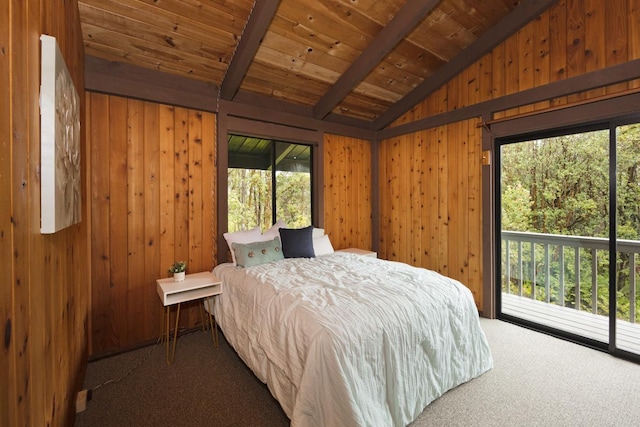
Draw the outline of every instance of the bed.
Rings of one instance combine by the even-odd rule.
[[[222,280],[222,292],[214,308],[216,320],[228,341],[259,379],[264,382],[290,419],[292,426],[405,426],[414,420],[428,404],[449,390],[482,374],[492,367],[491,352],[479,323],[477,310],[470,291],[459,282],[432,271],[403,264],[350,253],[329,251],[320,257],[278,259],[243,268],[232,263],[219,264],[213,271]]]

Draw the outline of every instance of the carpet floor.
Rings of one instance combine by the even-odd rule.
[[[640,365],[614,358],[610,355],[497,320],[481,319],[481,324],[489,341],[494,359],[494,368],[480,377],[450,391],[427,407],[411,426],[415,427],[438,426],[640,426]],[[175,362],[171,367],[166,364],[164,347],[159,344],[89,363],[85,380],[85,388],[92,389],[92,398],[84,412],[77,414],[75,426],[237,426],[268,427],[289,426],[289,420],[266,387],[255,377],[221,335],[218,348],[214,347],[208,332],[197,332],[178,338]]]

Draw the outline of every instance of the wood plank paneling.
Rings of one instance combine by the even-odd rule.
[[[567,77],[572,77],[586,73],[586,65],[585,56],[586,50],[585,46],[586,40],[586,2],[582,0],[567,0],[567,25],[566,29],[567,33]],[[568,97],[568,102],[575,102],[584,99],[584,94],[576,94]]]
[[[639,58],[630,52],[638,41],[636,26],[632,24],[639,20],[633,5],[636,0],[618,0],[611,2],[590,1],[586,2],[559,0],[557,4],[493,50],[488,72],[482,59],[467,69],[468,76],[463,72],[445,86],[449,87],[459,85],[461,79],[473,79],[473,67],[477,66],[486,68],[474,75],[482,78],[488,74],[492,77],[491,87],[482,91],[490,93],[493,98],[541,86],[549,83]],[[638,83],[628,82],[557,99],[553,99],[493,114],[496,119],[592,98],[605,94],[618,93]],[[459,108],[463,103],[444,103],[446,112]],[[429,107],[433,95],[422,103]]]
[[[492,80],[493,86],[491,92],[494,98],[498,98],[507,95],[506,90],[505,67],[501,65],[504,63],[506,54],[505,49],[505,43],[503,43],[492,50],[492,61],[491,65],[492,69]],[[502,113],[498,113],[493,116],[496,118],[500,118],[505,115]]]
[[[174,260],[186,260],[191,273],[211,270],[215,259],[214,226],[214,192],[215,115],[209,113],[96,93],[87,95],[89,106],[87,119],[91,124],[90,144],[95,148],[91,172],[92,192],[92,263],[95,267],[92,274],[93,306],[91,355],[100,355],[132,347],[156,339],[159,334],[163,308],[156,293],[156,278],[167,277],[167,270]],[[181,310],[181,328],[195,327],[201,320],[194,303]]]
[[[533,86],[534,78],[534,29],[535,25],[527,25],[522,30],[517,33],[517,43],[518,65],[518,89],[515,91],[519,91],[523,88],[529,88]],[[533,106],[524,106],[519,108],[519,113],[525,113],[533,110]]]
[[[607,2],[604,10],[605,20],[603,32],[609,36],[603,39],[605,51],[605,55],[606,66],[610,66],[625,62],[629,59],[629,53],[634,42],[638,43],[638,34],[634,39],[633,31],[638,29],[628,26],[631,20],[627,18],[627,0],[612,0]],[[626,89],[630,87],[626,82],[606,89],[606,93],[615,93]],[[629,11],[629,17],[633,16],[633,12]],[[627,44],[627,37],[629,41]]]
[[[12,229],[13,263],[14,276],[12,281],[13,291],[13,341],[19,348],[29,340],[28,331],[30,326],[29,315],[32,299],[29,293],[28,279],[29,263],[29,193],[29,160],[30,136],[37,139],[37,136],[29,134],[29,123],[30,117],[29,102],[14,96],[11,107],[12,123],[11,127],[14,131],[12,142],[13,146],[24,148],[12,151],[12,166],[9,170],[12,176],[13,185],[12,189],[11,212],[13,225]],[[12,73],[11,80],[12,89],[17,93],[29,93],[27,76],[28,56],[29,49],[21,49],[22,41],[28,38],[27,4],[23,1],[11,8],[11,17],[13,24],[13,33],[11,49],[11,69],[23,71],[19,73]],[[20,421],[29,424],[35,422],[31,418],[29,404],[33,404],[35,409],[42,402],[30,402],[28,376],[32,346],[26,346],[25,350],[15,352],[14,378],[17,401],[15,413]],[[33,120],[38,118],[34,115]]]
[[[472,290],[477,306],[482,310],[482,189],[482,132],[477,126],[479,120],[468,120],[385,140],[380,145],[380,253],[382,257],[420,265],[460,279]],[[396,123],[418,120],[469,105],[540,86],[623,62],[640,58],[640,44],[638,34],[640,11],[637,0],[616,0],[611,2],[570,0],[560,0],[551,8],[427,98],[416,108],[404,115]],[[494,113],[495,119],[554,106],[561,106],[607,93],[615,93],[638,84],[632,82],[539,103]],[[425,181],[432,185],[423,186],[425,206],[419,205],[414,196],[424,170],[428,174]],[[415,170],[418,161],[414,158],[411,164],[401,162],[406,155],[423,156],[422,171]],[[409,187],[401,187],[406,180],[413,184]],[[412,151],[408,146],[419,147],[423,149]],[[414,255],[419,251],[423,252],[421,258]]]
[[[111,328],[108,327],[109,323],[111,302],[110,247],[110,211],[109,207],[110,193],[109,179],[110,163],[110,138],[109,120],[103,119],[109,116],[110,105],[108,97],[87,93],[87,114],[89,114],[90,131],[87,135],[89,141],[101,140],[101,144],[92,144],[91,157],[91,240],[92,244],[91,257],[91,313],[92,317],[91,336],[91,346],[105,347],[109,346]]]
[[[29,259],[43,260],[43,269],[27,268],[28,274],[30,303],[32,307],[44,307],[44,310],[36,309],[29,312],[29,327],[28,340],[34,341],[29,366],[28,378],[42,378],[43,386],[30,387],[30,400],[32,404],[30,418],[34,422],[41,420],[52,421],[53,415],[46,412],[50,409],[47,397],[57,392],[55,387],[57,382],[51,372],[55,365],[54,355],[60,354],[62,343],[70,343],[77,338],[70,334],[70,329],[64,317],[68,315],[65,305],[75,300],[75,282],[66,293],[54,293],[48,285],[45,271],[52,272],[55,277],[70,277],[75,266],[59,262],[67,258],[46,241],[41,240],[41,236],[29,231]],[[28,152],[30,168],[29,201],[37,200],[40,196],[41,185],[32,165],[40,164],[40,142],[37,136],[40,131],[39,118],[29,114],[29,148]],[[27,12],[27,38],[33,46],[39,45],[40,17],[40,2],[32,0],[25,1]],[[37,67],[29,66],[26,70],[26,80],[29,86],[27,94],[29,112],[37,111],[39,107],[38,90],[33,90],[32,85],[40,79],[40,72]],[[77,359],[68,356],[56,368],[69,374],[78,372]],[[72,406],[72,390],[64,394],[60,402],[55,402],[54,410],[64,413]],[[39,64],[40,55],[37,49],[27,49],[27,64]],[[33,224],[40,224],[40,211],[30,206],[28,223]],[[46,326],[53,319],[57,338],[48,347],[47,340],[51,336]],[[64,239],[69,245],[74,246],[69,234]],[[61,43],[68,44],[68,39]],[[68,319],[73,324],[75,319]],[[64,50],[69,51],[68,45]],[[54,255],[44,256],[50,253]]]
[[[126,205],[127,255],[127,299],[134,303],[128,307],[126,320],[128,324],[135,324],[144,319],[144,268],[145,254],[144,233],[145,229],[144,170],[145,159],[144,154],[144,109],[142,101],[136,100],[127,100],[127,151],[126,155],[127,163],[126,185],[127,193]],[[134,342],[142,342],[144,338],[144,328],[135,328],[128,334],[130,340]]]
[[[438,180],[439,171],[437,166],[440,132],[439,128],[434,128],[426,131],[425,143],[421,154],[424,156],[426,168],[428,173],[426,179],[426,186],[423,190],[427,201],[427,208],[425,212],[426,241],[424,245],[424,256],[420,265],[429,266],[437,266],[437,262],[439,254],[439,232],[440,228],[439,213],[439,194],[434,187]]]
[[[334,135],[325,135],[324,145],[325,149],[323,154],[325,210],[324,215],[324,227],[335,249],[340,249],[350,247],[357,247],[370,250],[372,246],[371,195],[371,149],[369,141]]]
[[[11,98],[3,95],[0,99],[0,170],[4,172],[0,173],[0,259],[5,260],[11,259],[12,251],[12,244],[11,231],[12,227],[11,214],[11,196],[13,181],[5,172],[10,171],[12,162],[11,151]],[[6,379],[6,387],[0,387],[0,425],[13,425],[12,420],[16,413],[15,407],[17,402],[15,398],[16,391],[14,348],[3,344],[0,348],[0,377]],[[4,52],[0,57],[0,88],[11,88],[10,72],[11,68],[11,61],[9,41],[11,33],[10,28],[11,19],[9,2],[2,2],[0,6],[0,49]],[[3,336],[9,335],[12,328],[13,277],[11,274],[11,282],[0,285],[0,330]]]
[[[636,0],[629,0],[628,21],[627,27],[628,31],[628,34],[626,38],[622,37],[625,43],[628,43],[628,59],[631,60],[636,58],[640,58],[640,1]],[[629,84],[629,88],[636,88],[640,87],[640,81],[634,81]],[[622,14],[625,15],[625,8],[622,8]]]
[[[174,112],[175,139],[174,146],[174,156],[175,160],[174,173],[174,207],[175,211],[174,222],[174,256],[175,260],[183,260],[189,263],[189,174],[189,110],[184,108],[176,108]],[[191,314],[192,310],[182,310],[180,327],[184,327],[191,322]],[[192,271],[188,265],[188,270]]]
[[[551,8],[548,13],[550,22],[549,40],[550,50],[550,82],[562,80],[567,77],[567,17],[566,0],[560,0],[557,5]],[[551,100],[551,106],[554,106],[566,104],[568,98],[562,97],[563,98]]]
[[[145,216],[143,224],[144,230],[144,275],[141,284],[154,283],[158,271],[164,271],[160,262],[160,206],[160,197],[159,176],[160,172],[159,117],[160,105],[146,102],[144,106],[144,136],[143,140],[144,150],[143,158],[144,176],[144,206],[145,212],[155,212],[155,215]],[[162,319],[157,309],[156,293],[153,286],[142,286],[144,303],[144,309],[143,324],[148,325],[159,325]]]
[[[549,42],[550,36],[549,32],[550,18],[550,13],[545,13],[533,22],[533,51],[532,55],[533,75],[533,86],[538,87],[549,83],[550,79],[550,49]],[[536,103],[534,109],[543,109],[550,106],[550,100]]]
[[[388,225],[381,228],[380,257],[431,269],[460,280],[472,290],[477,306],[481,305],[482,286],[480,268],[482,260],[480,235],[481,213],[481,168],[480,163],[481,139],[476,136],[479,132],[476,128],[477,120],[470,120],[383,141],[381,145],[381,158],[387,159],[387,166],[381,166],[381,176],[380,223]],[[389,186],[389,172],[400,181],[411,183],[405,189],[402,184]]]
[[[525,30],[521,30],[508,39],[503,43],[505,47],[504,52],[504,63],[501,65],[504,67],[505,89],[505,94],[512,94],[517,92],[521,89],[518,81],[520,74],[520,68],[519,41],[519,34]],[[506,112],[507,115],[516,114],[520,111],[516,108]]]
[[[205,203],[205,201],[210,199],[215,202],[218,186],[216,168],[217,164],[216,157],[216,145],[215,141],[216,129],[216,117],[211,114],[204,114],[202,118],[202,217],[203,224],[202,229],[202,268],[215,265],[216,255],[213,249],[215,244],[215,238],[218,234],[218,205],[214,202],[210,203]],[[206,235],[207,232],[211,234]]]
[[[110,106],[108,118],[110,124],[119,122],[120,126],[110,126],[110,143],[110,167],[108,173],[110,191],[109,206],[110,240],[109,257],[110,296],[108,313],[112,323],[104,326],[107,331],[109,340],[105,348],[113,348],[121,342],[129,342],[129,332],[127,326],[129,321],[128,310],[129,304],[135,305],[136,301],[131,301],[127,298],[128,288],[128,269],[127,244],[128,240],[127,213],[127,171],[128,167],[127,150],[127,102],[126,98],[111,97],[109,104]],[[91,147],[101,143],[100,139],[90,141]],[[94,322],[94,328],[100,325]]]
[[[481,163],[482,149],[482,130],[477,125],[477,121],[468,121],[467,168],[467,180],[466,191],[468,215],[466,225],[468,229],[467,244],[467,275],[465,283],[470,289],[479,308],[483,308],[482,299],[482,242],[483,238],[482,221],[482,191],[482,167]]]
[[[606,58],[605,43],[607,39],[614,41],[615,37],[601,37],[605,32],[605,16],[607,7],[603,8],[597,6],[602,2],[599,0],[588,0],[583,2],[585,3],[585,49],[585,72],[595,71],[606,66]],[[604,95],[607,92],[605,88],[588,91],[585,95],[585,99]]]
[[[78,9],[75,1],[53,1],[28,0],[19,2],[3,2],[0,9],[0,79],[2,94],[0,102],[0,256],[5,262],[9,276],[0,288],[0,323],[2,327],[3,344],[0,350],[0,375],[4,384],[0,389],[0,426],[31,425],[72,425],[75,414],[75,396],[82,383],[87,356],[89,288],[85,278],[89,275],[88,226],[85,221],[50,235],[40,235],[40,110],[39,106],[40,82],[40,34],[45,33],[55,37],[80,97],[80,114],[84,114],[83,54]],[[82,216],[86,215],[86,178],[87,144],[83,133],[80,143],[82,171]],[[81,128],[86,124],[81,116]]]
[[[438,225],[437,245],[438,249],[437,253],[436,264],[431,268],[444,274],[448,274],[448,259],[447,257],[449,240],[448,239],[448,206],[449,200],[448,183],[449,185],[448,176],[449,165],[446,160],[450,157],[448,151],[449,147],[448,134],[448,127],[440,127],[438,135],[438,150],[436,167],[438,171],[437,177],[438,199],[437,203],[438,205]]]

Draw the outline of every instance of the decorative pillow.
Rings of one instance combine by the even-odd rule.
[[[256,226],[252,229],[248,230],[243,230],[231,233],[224,233],[223,235],[227,243],[232,256],[232,261],[235,266],[236,264],[236,260],[234,252],[232,245],[234,242],[239,243],[248,243],[260,241],[264,240],[261,235],[260,228]]]
[[[312,235],[314,239],[317,238],[322,237],[324,234],[325,236],[325,230],[322,228],[315,228],[314,226],[313,231],[313,235]]]
[[[325,234],[319,237],[313,239],[313,247],[315,256],[319,256],[333,253],[334,249],[330,241],[329,236]]]
[[[233,242],[232,244],[233,250],[238,267],[249,267],[259,265],[270,262],[280,260],[284,258],[282,247],[279,237],[275,237],[273,240],[265,241],[261,241],[245,244]]]
[[[279,230],[284,256],[286,258],[310,258],[315,256],[312,237],[313,229],[312,225],[307,227],[298,229],[280,228]]]
[[[262,232],[262,237],[266,240],[271,240],[274,238],[279,236],[279,229],[282,228],[286,227],[284,220],[280,219],[274,224],[274,225],[263,233]]]

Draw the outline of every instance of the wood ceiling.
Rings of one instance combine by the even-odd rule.
[[[219,90],[220,99],[231,101],[241,93],[270,98],[299,106],[301,114],[317,119],[346,123],[375,130],[382,129],[550,6],[555,0],[260,0],[255,3],[251,0],[78,0],[86,55],[108,60],[122,62],[211,83]]]

